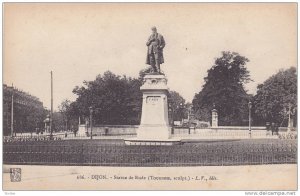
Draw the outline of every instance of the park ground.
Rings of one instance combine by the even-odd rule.
[[[259,165],[237,166],[217,166],[173,167],[112,167],[90,166],[52,166],[30,165],[3,165],[3,190],[97,190],[297,190],[297,164],[275,164],[273,165]],[[22,173],[20,182],[11,182],[10,177],[10,168],[21,168]],[[130,175],[134,179],[129,179]]]

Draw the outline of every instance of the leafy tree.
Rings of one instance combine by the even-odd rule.
[[[52,116],[53,120],[52,125],[53,126],[52,129],[53,132],[57,132],[66,130],[66,123],[63,113],[59,112],[53,112]]]
[[[61,113],[63,122],[64,122],[63,125],[65,126],[63,126],[66,131],[68,128],[68,119],[69,121],[68,113],[68,109],[69,111],[71,101],[70,101],[66,99],[66,100],[63,101],[58,107],[59,112]]]
[[[40,130],[42,130],[44,127],[43,120],[45,119],[46,115],[46,110],[44,108],[38,107],[32,107],[28,108],[24,108],[26,112],[27,111],[28,112],[26,117],[25,118],[27,126],[26,125],[27,132],[35,132],[36,130],[36,128]]]
[[[256,124],[261,125],[265,125],[266,122],[275,122],[282,126],[287,126],[288,120],[288,110],[290,104],[291,110],[296,114],[295,109],[297,108],[297,76],[295,67],[292,67],[286,70],[280,70],[277,74],[273,75],[262,84],[257,86],[257,93],[254,97],[254,120]],[[296,121],[296,115],[292,116]]]
[[[103,76],[99,75],[96,78],[96,80],[88,82],[84,80],[84,86],[80,87],[75,87],[73,91],[78,97],[75,104],[71,104],[73,111],[77,111],[78,116],[89,117],[89,108],[91,105],[94,109],[94,119],[96,124],[138,124],[139,122],[142,100],[142,96],[139,88],[141,84],[141,81],[137,79],[129,78],[125,76],[121,77],[116,75],[111,72],[106,71]]]
[[[113,125],[124,124],[140,124],[140,119],[142,107],[142,93],[139,88],[142,84],[144,75],[150,72],[150,69],[145,69],[140,71],[140,75],[138,79],[124,76],[119,76],[107,71],[102,75],[98,75],[94,81],[84,81],[81,87],[76,86],[72,91],[78,96],[75,102],[67,103],[68,107],[62,106],[60,108],[67,108],[67,116],[72,120],[78,122],[78,118],[81,117],[80,119],[89,118],[89,108],[91,105],[94,109],[94,124],[109,124]],[[179,102],[185,103],[183,98],[175,91],[171,93],[176,100],[177,106],[173,106],[177,108],[176,115],[181,108],[179,106]]]
[[[187,117],[187,106],[185,102],[185,100],[178,92],[174,91],[170,91],[170,97],[169,101],[172,108],[173,114],[173,120],[177,121],[181,121],[182,119],[186,119]]]
[[[14,118],[15,124],[14,122],[15,131],[20,133],[29,132],[34,133],[36,128],[42,129],[43,127],[42,123],[44,119],[43,120],[44,114],[44,108],[40,107],[36,107],[31,105],[23,105],[16,103],[14,106]]]
[[[72,112],[71,108],[72,110],[71,105],[72,102],[69,100],[68,99],[64,100],[59,106],[58,109],[61,114],[63,120],[63,124],[64,130],[66,130],[70,129],[71,125],[70,127],[70,121],[72,121],[72,117],[76,119],[77,118],[79,118],[75,116],[77,115],[73,115],[73,110]]]
[[[195,117],[200,120],[209,121],[211,120],[211,111],[214,107],[218,110],[219,122],[220,125],[242,125],[247,123],[248,115],[248,103],[249,97],[244,89],[244,84],[251,81],[249,73],[245,65],[249,61],[246,57],[242,56],[235,52],[222,52],[222,56],[216,59],[214,65],[208,71],[207,77],[204,78],[205,82],[201,91],[194,96],[193,103],[193,109],[195,112]]]

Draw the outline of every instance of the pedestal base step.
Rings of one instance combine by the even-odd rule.
[[[154,139],[143,139],[135,138],[131,138],[129,139],[124,139],[126,145],[140,145],[157,146],[166,146],[177,145],[181,144],[181,140],[179,139],[168,139],[164,140]]]

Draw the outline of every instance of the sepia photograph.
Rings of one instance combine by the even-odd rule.
[[[3,2],[2,7],[2,189],[9,195],[15,191],[142,190],[245,191],[244,195],[270,195],[268,191],[280,191],[281,195],[295,195],[298,188],[297,88],[298,48],[298,2],[282,3],[106,3],[55,2],[41,3]]]

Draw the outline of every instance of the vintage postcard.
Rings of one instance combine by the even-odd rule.
[[[2,136],[3,144],[2,191],[37,190],[167,190],[279,191],[285,195],[295,195],[298,186],[297,177],[297,18],[298,11],[297,3],[8,3],[3,3],[3,91]]]

